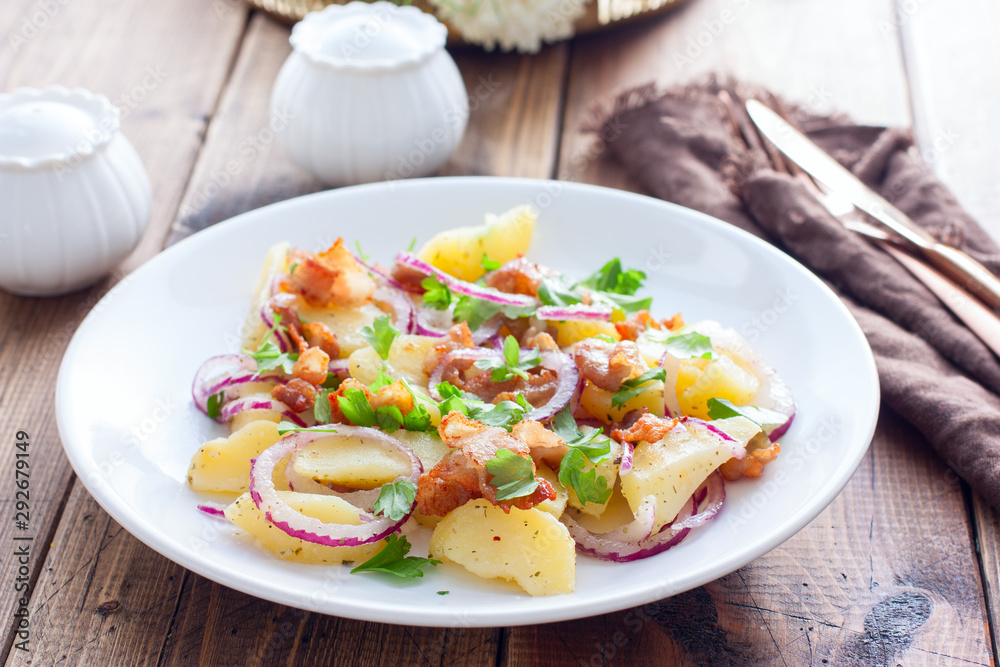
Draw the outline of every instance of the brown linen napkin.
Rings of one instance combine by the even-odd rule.
[[[714,215],[778,245],[829,282],[853,312],[874,350],[884,401],[925,435],[942,457],[993,506],[1000,509],[1000,364],[991,351],[945,308],[938,299],[887,254],[846,229],[820,205],[800,182],[772,170],[765,155],[749,150],[735,131],[718,93],[722,88],[733,92],[733,83],[715,83],[657,92],[650,86],[625,93],[594,129],[610,140],[607,150],[623,163],[631,177],[655,196]],[[1000,272],[1000,249],[964,210],[915,153],[909,135],[899,130],[855,125],[841,117],[821,117],[793,108],[792,119],[844,165],[937,237],[966,251],[995,272]]]

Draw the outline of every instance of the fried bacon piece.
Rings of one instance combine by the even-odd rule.
[[[503,292],[537,297],[539,287],[543,278],[552,274],[551,270],[543,266],[531,262],[523,257],[519,257],[506,263],[499,268],[486,274],[484,278],[486,285]]]
[[[327,377],[330,360],[329,355],[318,347],[307,348],[303,350],[298,359],[294,364],[292,370],[293,377],[300,379],[315,385],[319,385],[323,383]]]
[[[513,426],[511,435],[528,445],[531,456],[536,465],[544,462],[551,470],[558,470],[564,456],[568,450],[566,443],[561,437],[538,422],[533,420],[523,420]]]
[[[444,356],[450,352],[459,349],[470,349],[476,346],[467,323],[463,321],[450,328],[443,342],[435,346],[424,361],[423,367],[424,373],[431,374],[439,364]],[[463,369],[468,368],[469,363]]]
[[[558,345],[549,333],[543,331],[541,332],[533,333],[522,342],[522,347],[529,348],[533,348],[537,347],[541,351],[551,351],[559,349]]]
[[[647,369],[635,342],[623,341],[613,344],[594,337],[578,342],[574,347],[574,359],[583,377],[598,387],[610,391],[617,391],[625,380],[642,374]]]
[[[303,253],[297,265],[283,285],[288,291],[301,296],[308,304],[321,308],[335,306],[347,308],[355,308],[369,302],[376,286],[372,279],[343,245],[343,239],[339,238],[328,250],[318,254]]]
[[[473,499],[484,498],[507,512],[513,507],[528,509],[545,500],[555,498],[555,491],[546,480],[538,478],[538,487],[528,496],[497,501],[496,488],[488,482],[492,477],[486,469],[486,463],[495,458],[498,450],[506,449],[523,458],[531,458],[528,445],[499,428],[491,427],[470,419],[457,412],[452,412],[443,419],[438,429],[443,441],[454,450],[430,470],[420,477],[416,497],[418,510],[423,514],[441,516]]]
[[[642,441],[653,443],[662,440],[678,423],[677,418],[661,418],[646,411],[632,424],[626,428],[619,428],[612,431],[611,437],[620,442],[627,442],[636,443]]]
[[[352,423],[346,417],[340,407],[338,398],[346,395],[347,389],[357,389],[363,392],[366,398],[373,409],[388,406],[397,406],[404,416],[414,408],[413,397],[400,380],[396,381],[378,390],[374,395],[369,388],[354,378],[348,378],[341,383],[336,391],[329,394],[329,398],[331,405],[331,423]]]
[[[299,413],[313,408],[317,391],[314,385],[300,378],[293,378],[286,384],[279,384],[273,388],[271,394],[274,399],[280,401],[286,405],[294,412]]]
[[[392,278],[407,288],[414,291],[423,291],[422,281],[427,278],[427,275],[417,270],[405,265],[397,263],[394,266],[391,273]]]
[[[555,393],[558,386],[558,376],[554,371],[543,368],[528,372],[528,380],[516,376],[509,380],[502,382],[493,382],[488,372],[481,373],[466,380],[459,378],[454,378],[450,381],[456,386],[477,396],[482,400],[495,403],[507,400],[515,400],[517,394],[521,393],[532,406],[541,406],[548,402]]]
[[[321,322],[310,322],[302,325],[302,335],[308,347],[320,349],[328,355],[330,359],[337,359],[340,355],[340,347],[335,334],[331,331],[327,325]]]
[[[743,459],[732,458],[721,465],[719,470],[726,481],[735,481],[743,477],[760,477],[765,465],[773,461],[781,451],[780,444],[774,443],[768,447],[749,450]]]
[[[684,326],[683,318],[679,312],[670,318],[658,321],[651,316],[648,310],[641,310],[622,322],[615,323],[615,328],[623,340],[636,340],[639,334],[648,329],[675,331]]]

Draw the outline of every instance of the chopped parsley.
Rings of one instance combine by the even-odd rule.
[[[301,427],[291,422],[283,421],[278,424],[278,431],[279,435],[284,435],[290,432],[298,432],[305,431],[312,432],[337,433],[336,429],[322,429],[314,427]]]
[[[784,423],[789,418],[781,413],[767,409],[754,406],[738,406],[725,399],[710,398],[707,403],[709,418],[713,420],[734,417],[743,417],[753,422],[759,426]]]
[[[387,359],[393,341],[402,333],[390,323],[390,319],[388,315],[382,315],[375,320],[372,326],[366,326],[361,330],[361,334],[383,360]]]
[[[409,480],[400,479],[393,482],[385,484],[381,487],[379,496],[373,505],[374,514],[385,516],[395,521],[403,518],[409,513],[415,500],[417,485]]]
[[[434,274],[425,278],[421,282],[421,286],[426,290],[423,295],[423,302],[427,305],[439,310],[446,310],[451,306],[454,296],[449,288],[447,284],[438,279]]]
[[[608,486],[608,478],[597,474],[596,468],[585,470],[587,461],[593,464],[603,461],[610,457],[610,440],[598,429],[591,429],[586,435],[580,431],[570,409],[567,405],[554,418],[552,424],[553,429],[566,443],[570,448],[562,459],[558,474],[559,481],[568,489],[572,489],[581,503],[591,503],[604,504],[613,492]]]
[[[480,264],[485,271],[491,271],[499,269],[501,267],[501,263],[495,260],[490,259],[484,251]]]
[[[591,302],[608,304],[623,313],[631,313],[650,308],[652,297],[638,297],[634,294],[642,285],[646,277],[644,272],[632,269],[623,270],[620,259],[614,258],[585,280],[574,283],[564,276],[549,276],[541,281],[537,295],[544,305],[563,307],[581,303],[585,295],[589,295]]]
[[[444,382],[437,385],[437,389],[444,399],[439,405],[442,416],[455,411],[487,425],[502,428],[510,432],[514,424],[522,420],[527,413],[533,409],[521,393],[517,394],[514,401],[502,401],[496,405],[482,401],[471,394],[463,392],[448,382]]]
[[[537,367],[541,362],[541,356],[538,348],[522,351],[516,338],[509,335],[504,341],[502,358],[490,357],[476,360],[474,364],[477,368],[491,371],[491,381],[496,382],[503,382],[511,379],[515,376],[528,380],[527,370]]]
[[[372,558],[351,570],[352,574],[367,572],[379,572],[391,574],[404,578],[414,578],[423,577],[422,567],[429,565],[437,565],[441,562],[435,559],[406,556],[411,547],[406,537],[396,534],[391,534],[386,540],[386,546]]]
[[[374,415],[376,424],[381,430],[387,433],[393,433],[403,427],[404,423],[404,418],[399,407],[392,405],[376,407]]]
[[[714,352],[710,338],[694,331],[684,333],[674,334],[661,341],[672,356],[678,359],[701,358],[710,359],[714,357]]]
[[[362,262],[368,263],[369,259],[369,256],[365,254],[362,248],[359,240],[355,240],[355,244],[358,255]]]
[[[492,476],[488,483],[497,489],[496,500],[506,500],[528,495],[535,491],[539,485],[533,474],[533,465],[531,459],[519,456],[507,449],[502,448],[498,450],[495,457],[486,463],[485,468]]]
[[[656,368],[648,371],[637,377],[623,382],[620,389],[613,394],[612,399],[612,405],[615,407],[621,407],[630,400],[644,391],[647,383],[658,380],[663,382],[666,378],[666,371],[662,368]]]
[[[366,427],[371,427],[375,425],[376,421],[375,411],[370,404],[364,391],[353,387],[345,389],[342,395],[336,397],[341,411],[348,420],[354,425]]]
[[[221,391],[216,394],[209,396],[207,400],[206,409],[207,414],[210,418],[215,419],[218,417],[221,411],[223,397],[225,392]]]
[[[243,352],[253,358],[256,363],[258,374],[279,368],[287,374],[291,374],[294,363],[298,358],[298,354],[282,352],[278,346],[270,339],[272,335],[281,325],[281,315],[274,313],[274,323],[262,338],[256,350],[252,351],[244,349]]]
[[[332,419],[332,408],[329,399],[329,390],[323,387],[318,393],[315,400],[313,413],[317,423],[324,424],[330,423]]]
[[[631,296],[640,288],[647,276],[643,271],[631,269],[623,270],[620,258],[614,258],[593,274],[579,283],[580,286],[596,291]]]

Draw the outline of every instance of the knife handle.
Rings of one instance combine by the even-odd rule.
[[[983,265],[965,253],[950,246],[939,243],[934,243],[920,249],[927,259],[944,273],[964,287],[970,292],[994,309],[1000,309],[1000,280]]]

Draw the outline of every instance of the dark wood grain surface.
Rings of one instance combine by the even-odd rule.
[[[704,587],[643,607],[571,622],[512,628],[476,629],[413,628],[347,620],[275,605],[220,586],[172,563],[138,541],[104,513],[74,476],[61,450],[53,416],[52,395],[58,362],[80,319],[115,282],[167,244],[238,213],[322,188],[269,142],[248,158],[237,147],[267,126],[270,85],[289,50],[287,29],[231,0],[69,1],[25,42],[0,44],[0,78],[4,89],[57,82],[102,91],[127,110],[123,127],[149,169],[155,192],[153,220],[142,245],[114,276],[88,291],[56,299],[0,298],[0,456],[12,462],[15,431],[32,433],[34,551],[31,651],[12,650],[13,588],[0,588],[6,664],[140,665],[404,664],[423,665],[674,664],[991,665],[997,662],[995,630],[1000,619],[1000,519],[950,472],[915,431],[885,409],[869,454],[842,495],[801,533],[754,563]],[[1000,134],[991,130],[1000,92],[991,40],[999,10],[988,0],[960,0],[956,5],[860,0],[832,4],[821,0],[700,0],[666,17],[546,48],[537,56],[456,51],[473,107],[467,137],[441,173],[553,177],[637,189],[584,130],[597,107],[630,86],[653,81],[665,86],[725,72],[764,85],[816,109],[845,111],[866,122],[914,126],[921,148],[967,206],[1000,238],[1000,196],[996,157]],[[40,5],[34,1],[0,2],[0,35],[18,34]],[[0,569],[4,582],[13,580],[17,562],[5,556]],[[0,522],[0,540],[12,545],[11,524]],[[233,159],[241,165],[234,176],[221,177]]]

